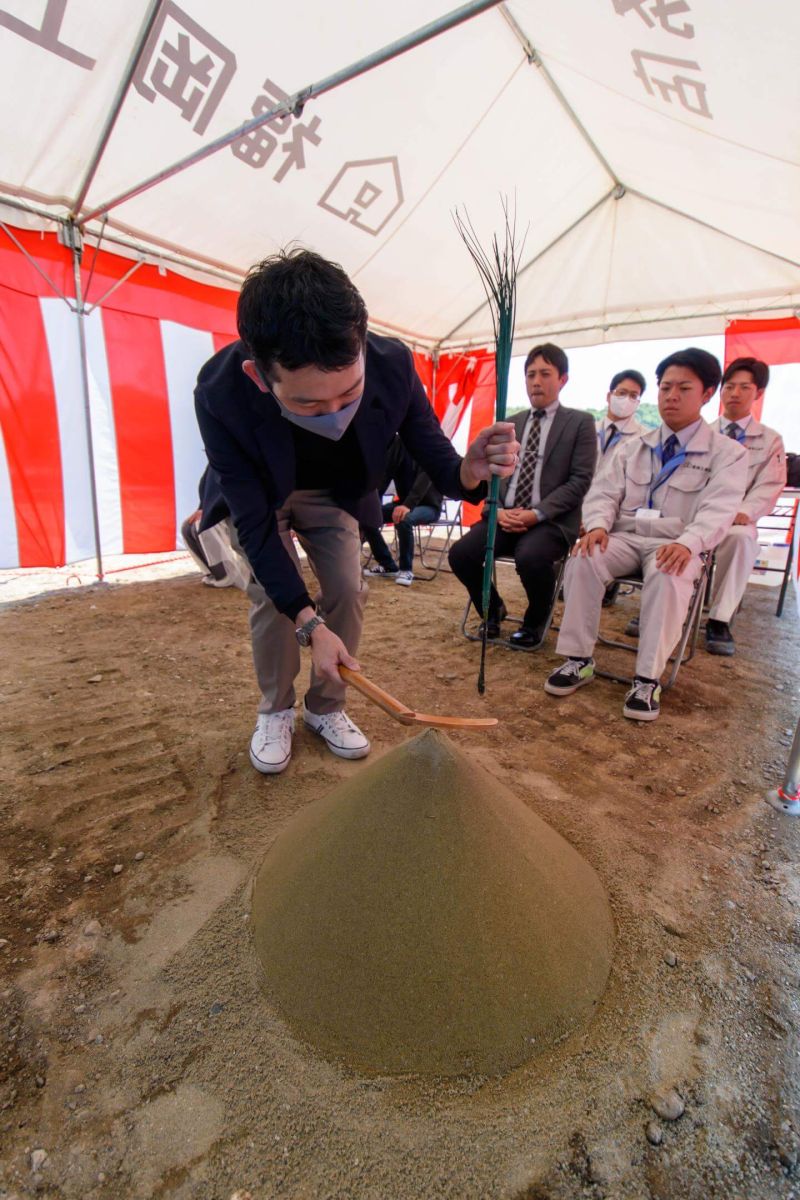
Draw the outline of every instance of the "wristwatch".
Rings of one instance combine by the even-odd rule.
[[[315,615],[303,625],[295,629],[295,635],[300,646],[305,647],[310,645],[313,632],[318,626],[326,624],[322,617]]]

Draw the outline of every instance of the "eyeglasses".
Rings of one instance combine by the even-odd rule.
[[[641,393],[622,389],[617,389],[612,393],[615,397],[624,398],[639,399]]]

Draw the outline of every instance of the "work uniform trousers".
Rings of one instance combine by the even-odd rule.
[[[540,522],[522,534],[509,533],[498,528],[496,532],[495,557],[513,557],[517,571],[526,593],[528,604],[522,623],[526,628],[534,630],[544,625],[552,605],[555,576],[553,564],[567,553],[568,543],[563,531],[551,522]],[[462,538],[450,547],[449,562],[454,573],[465,586],[478,613],[482,616],[482,585],[488,521],[483,518]],[[500,600],[498,592],[492,584],[489,606],[490,619],[498,619]]]
[[[361,547],[358,522],[336,504],[327,490],[299,490],[292,493],[277,514],[278,529],[283,545],[302,576],[302,568],[290,534],[293,530],[306,554],[319,584],[319,591],[315,598],[318,613],[341,639],[350,653],[356,655],[360,639],[368,588],[362,577],[360,562]],[[296,622],[277,610],[251,571],[251,580],[246,590],[251,601],[250,624],[253,657],[261,698],[257,711],[267,714],[293,708],[296,698],[294,682],[301,668],[301,650],[295,636]],[[305,698],[309,711],[319,715],[344,709],[345,684],[320,679],[312,668],[310,686]],[[232,545],[242,554],[233,524],[229,519]]]
[[[713,601],[708,615],[710,619],[729,623],[742,600],[749,578],[758,555],[759,546],[756,524],[734,525],[716,549],[715,560]]]
[[[640,633],[636,664],[636,676],[658,680],[679,638],[688,609],[695,580],[702,567],[701,559],[693,554],[681,575],[670,575],[657,569],[655,556],[659,547],[670,543],[662,539],[647,537],[630,532],[613,532],[603,553],[595,546],[592,555],[570,557],[564,576],[565,607],[556,648],[560,655],[590,658],[598,636],[602,602],[606,588],[613,579],[641,570],[644,582],[641,594]]]

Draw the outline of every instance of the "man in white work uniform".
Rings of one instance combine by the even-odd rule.
[[[635,415],[646,387],[644,376],[636,370],[626,369],[615,374],[611,381],[606,399],[606,415],[596,422],[598,441],[597,471],[604,470],[631,439],[647,432],[646,427],[639,422]]]
[[[594,481],[584,503],[583,520],[587,531],[579,540],[565,572],[565,609],[556,649],[567,660],[549,676],[544,689],[553,696],[567,696],[593,679],[595,670],[592,654],[598,632],[602,598],[609,583],[617,577],[641,568],[644,580],[641,597],[641,632],[633,684],[624,701],[623,715],[634,720],[652,721],[660,715],[660,676],[680,635],[704,553],[711,550],[723,539],[742,503],[746,485],[746,453],[738,443],[714,431],[700,416],[702,406],[712,397],[721,379],[720,365],[712,355],[698,348],[689,348],[665,358],[656,369],[661,427],[633,440]]]
[[[729,656],[735,654],[735,644],[730,628],[730,622],[741,601],[758,554],[757,521],[771,512],[786,484],[786,458],[783,441],[777,432],[762,424],[752,416],[753,407],[762,400],[769,380],[769,369],[766,363],[754,358],[737,358],[724,371],[721,392],[721,416],[712,427],[745,447],[748,454],[748,482],[744,499],[729,531],[717,548],[713,598],[706,629],[706,647],[711,654]]]

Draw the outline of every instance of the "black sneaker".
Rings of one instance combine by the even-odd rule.
[[[733,656],[735,652],[735,645],[729,625],[725,622],[708,619],[706,629],[706,648],[709,653],[721,656]]]
[[[634,678],[633,686],[626,696],[623,708],[623,715],[631,719],[645,721],[656,720],[660,713],[660,705],[661,687],[659,683],[652,681]]]
[[[577,689],[591,682],[595,674],[595,665],[593,659],[577,659],[569,658],[561,666],[552,672],[544,684],[544,690],[551,695],[564,696],[574,693]]]

